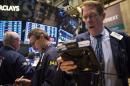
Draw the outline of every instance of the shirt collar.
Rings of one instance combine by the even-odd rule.
[[[103,27],[103,29],[101,33],[99,34],[102,34],[103,38],[105,37],[109,37],[109,33],[105,27]],[[96,38],[94,37],[93,37],[90,33],[90,39],[93,40]]]

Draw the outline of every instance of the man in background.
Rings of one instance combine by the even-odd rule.
[[[2,85],[13,84],[16,78],[18,78],[22,76],[26,77],[27,78],[31,78],[33,74],[33,70],[32,67],[28,66],[26,60],[24,56],[17,52],[19,50],[20,46],[20,39],[19,35],[15,32],[7,31],[4,35],[3,41],[3,45],[0,49],[0,57],[2,57],[2,60],[0,70],[0,85]]]
[[[53,80],[56,75],[56,70],[57,66],[56,68],[57,63],[56,60],[58,56],[57,50],[56,47],[51,44],[51,42],[50,38],[46,32],[41,29],[37,28],[29,32],[28,39],[29,37],[30,42],[34,48],[36,48],[41,54],[40,59],[36,67],[36,69],[32,80],[26,82],[30,83],[31,86],[53,86],[54,82]],[[20,79],[22,80],[18,82],[20,82],[24,81],[24,79]]]
[[[31,31],[35,33],[34,36],[36,37],[35,46],[38,50],[40,53],[41,51],[42,56],[41,57],[41,68],[39,63],[37,66],[37,71],[38,69],[37,74],[36,72],[32,81],[32,85],[35,86],[53,86],[53,78],[55,77],[56,67],[56,59],[58,56],[57,50],[56,47],[51,44],[51,42],[50,38],[46,32],[40,29],[35,29]],[[33,34],[32,35],[33,37]]]

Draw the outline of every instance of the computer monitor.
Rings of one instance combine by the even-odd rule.
[[[22,23],[22,21],[10,21],[4,20],[0,20],[0,41],[3,41],[3,37],[5,32],[8,31],[12,31],[16,32],[20,35],[20,39],[21,37]]]
[[[73,39],[74,36],[70,33],[62,29],[59,29],[59,33],[58,42],[61,42]]]
[[[27,44],[29,43],[28,34],[31,30],[36,28],[40,28],[47,32],[48,34],[51,38],[52,44],[56,44],[57,40],[57,31],[58,31],[57,27],[50,26],[43,24],[36,23],[30,22],[26,22],[25,35],[24,39],[24,43]]]

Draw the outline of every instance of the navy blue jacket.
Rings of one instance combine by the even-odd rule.
[[[57,50],[56,47],[55,47],[52,45],[51,45],[45,50],[44,54],[41,64],[39,65],[38,66],[35,72],[33,77],[31,86],[53,86],[53,82],[54,84],[53,80],[55,76],[56,72],[56,70],[57,66],[55,65],[57,65],[56,60],[56,59],[58,56]]]
[[[18,78],[22,76],[23,75],[28,78],[30,78],[32,76],[33,72],[33,71],[32,67],[28,66],[24,56],[23,56],[17,52],[11,47],[7,46],[3,46],[5,47],[0,48],[0,57],[2,57],[2,60],[0,68],[0,84],[13,84],[16,78]]]
[[[110,35],[110,41],[112,50],[113,53],[112,53],[114,61],[114,64],[116,68],[118,76],[119,77],[122,79],[123,85],[124,86],[128,86],[128,80],[127,80],[129,76],[130,72],[130,37],[125,34],[122,32],[116,32],[118,33],[122,35],[123,35],[123,39],[122,40],[118,40],[118,39]],[[91,73],[81,72],[79,74],[79,72],[72,74],[74,75],[69,75],[63,72],[59,72],[58,77],[55,77],[58,79],[54,82],[56,82],[56,85],[54,86],[75,86],[75,84],[72,84],[74,85],[71,84],[76,82],[74,81],[75,79],[77,84],[78,82],[78,86],[92,86],[90,82],[91,82],[91,80],[95,78],[96,78],[96,76],[93,78],[92,74]],[[79,34],[76,38],[77,41],[90,40],[90,37],[88,32],[84,32],[86,33]],[[112,31],[108,29],[107,29],[111,35],[111,33]],[[67,85],[64,84],[69,84]],[[62,75],[59,75],[60,74]]]

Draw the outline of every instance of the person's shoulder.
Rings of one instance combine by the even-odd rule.
[[[122,30],[116,30],[112,28],[105,27],[109,32],[111,34],[115,33],[113,34],[115,35],[119,35],[125,37],[129,37],[128,34],[125,34],[127,33]]]
[[[127,34],[123,31],[119,30],[114,30],[112,31],[122,35]]]
[[[127,34],[122,30],[116,30],[112,28],[105,27],[105,29],[107,29],[110,33],[114,32],[119,34],[122,35]]]
[[[21,56],[22,58],[23,55],[19,53],[20,52],[13,50],[9,50],[11,51],[7,52],[15,57],[17,57]]]
[[[57,49],[54,45],[50,45],[46,52],[46,54],[50,54],[57,53]]]
[[[80,34],[75,37],[76,41],[77,41],[89,40],[89,33],[87,32],[82,33]]]
[[[87,33],[89,32],[83,32],[85,33],[78,34],[76,37],[76,38],[79,37],[83,37],[89,34]]]
[[[47,55],[49,56],[48,59],[53,59],[57,57],[58,56],[58,52],[57,48],[53,45],[51,45],[47,51],[46,54]]]
[[[53,50],[51,51],[56,50],[58,49],[53,45],[51,44],[48,50]]]
[[[125,37],[123,38],[128,37],[129,37],[127,33],[121,30],[112,30],[112,32],[115,32],[116,34],[120,34],[118,35]]]

